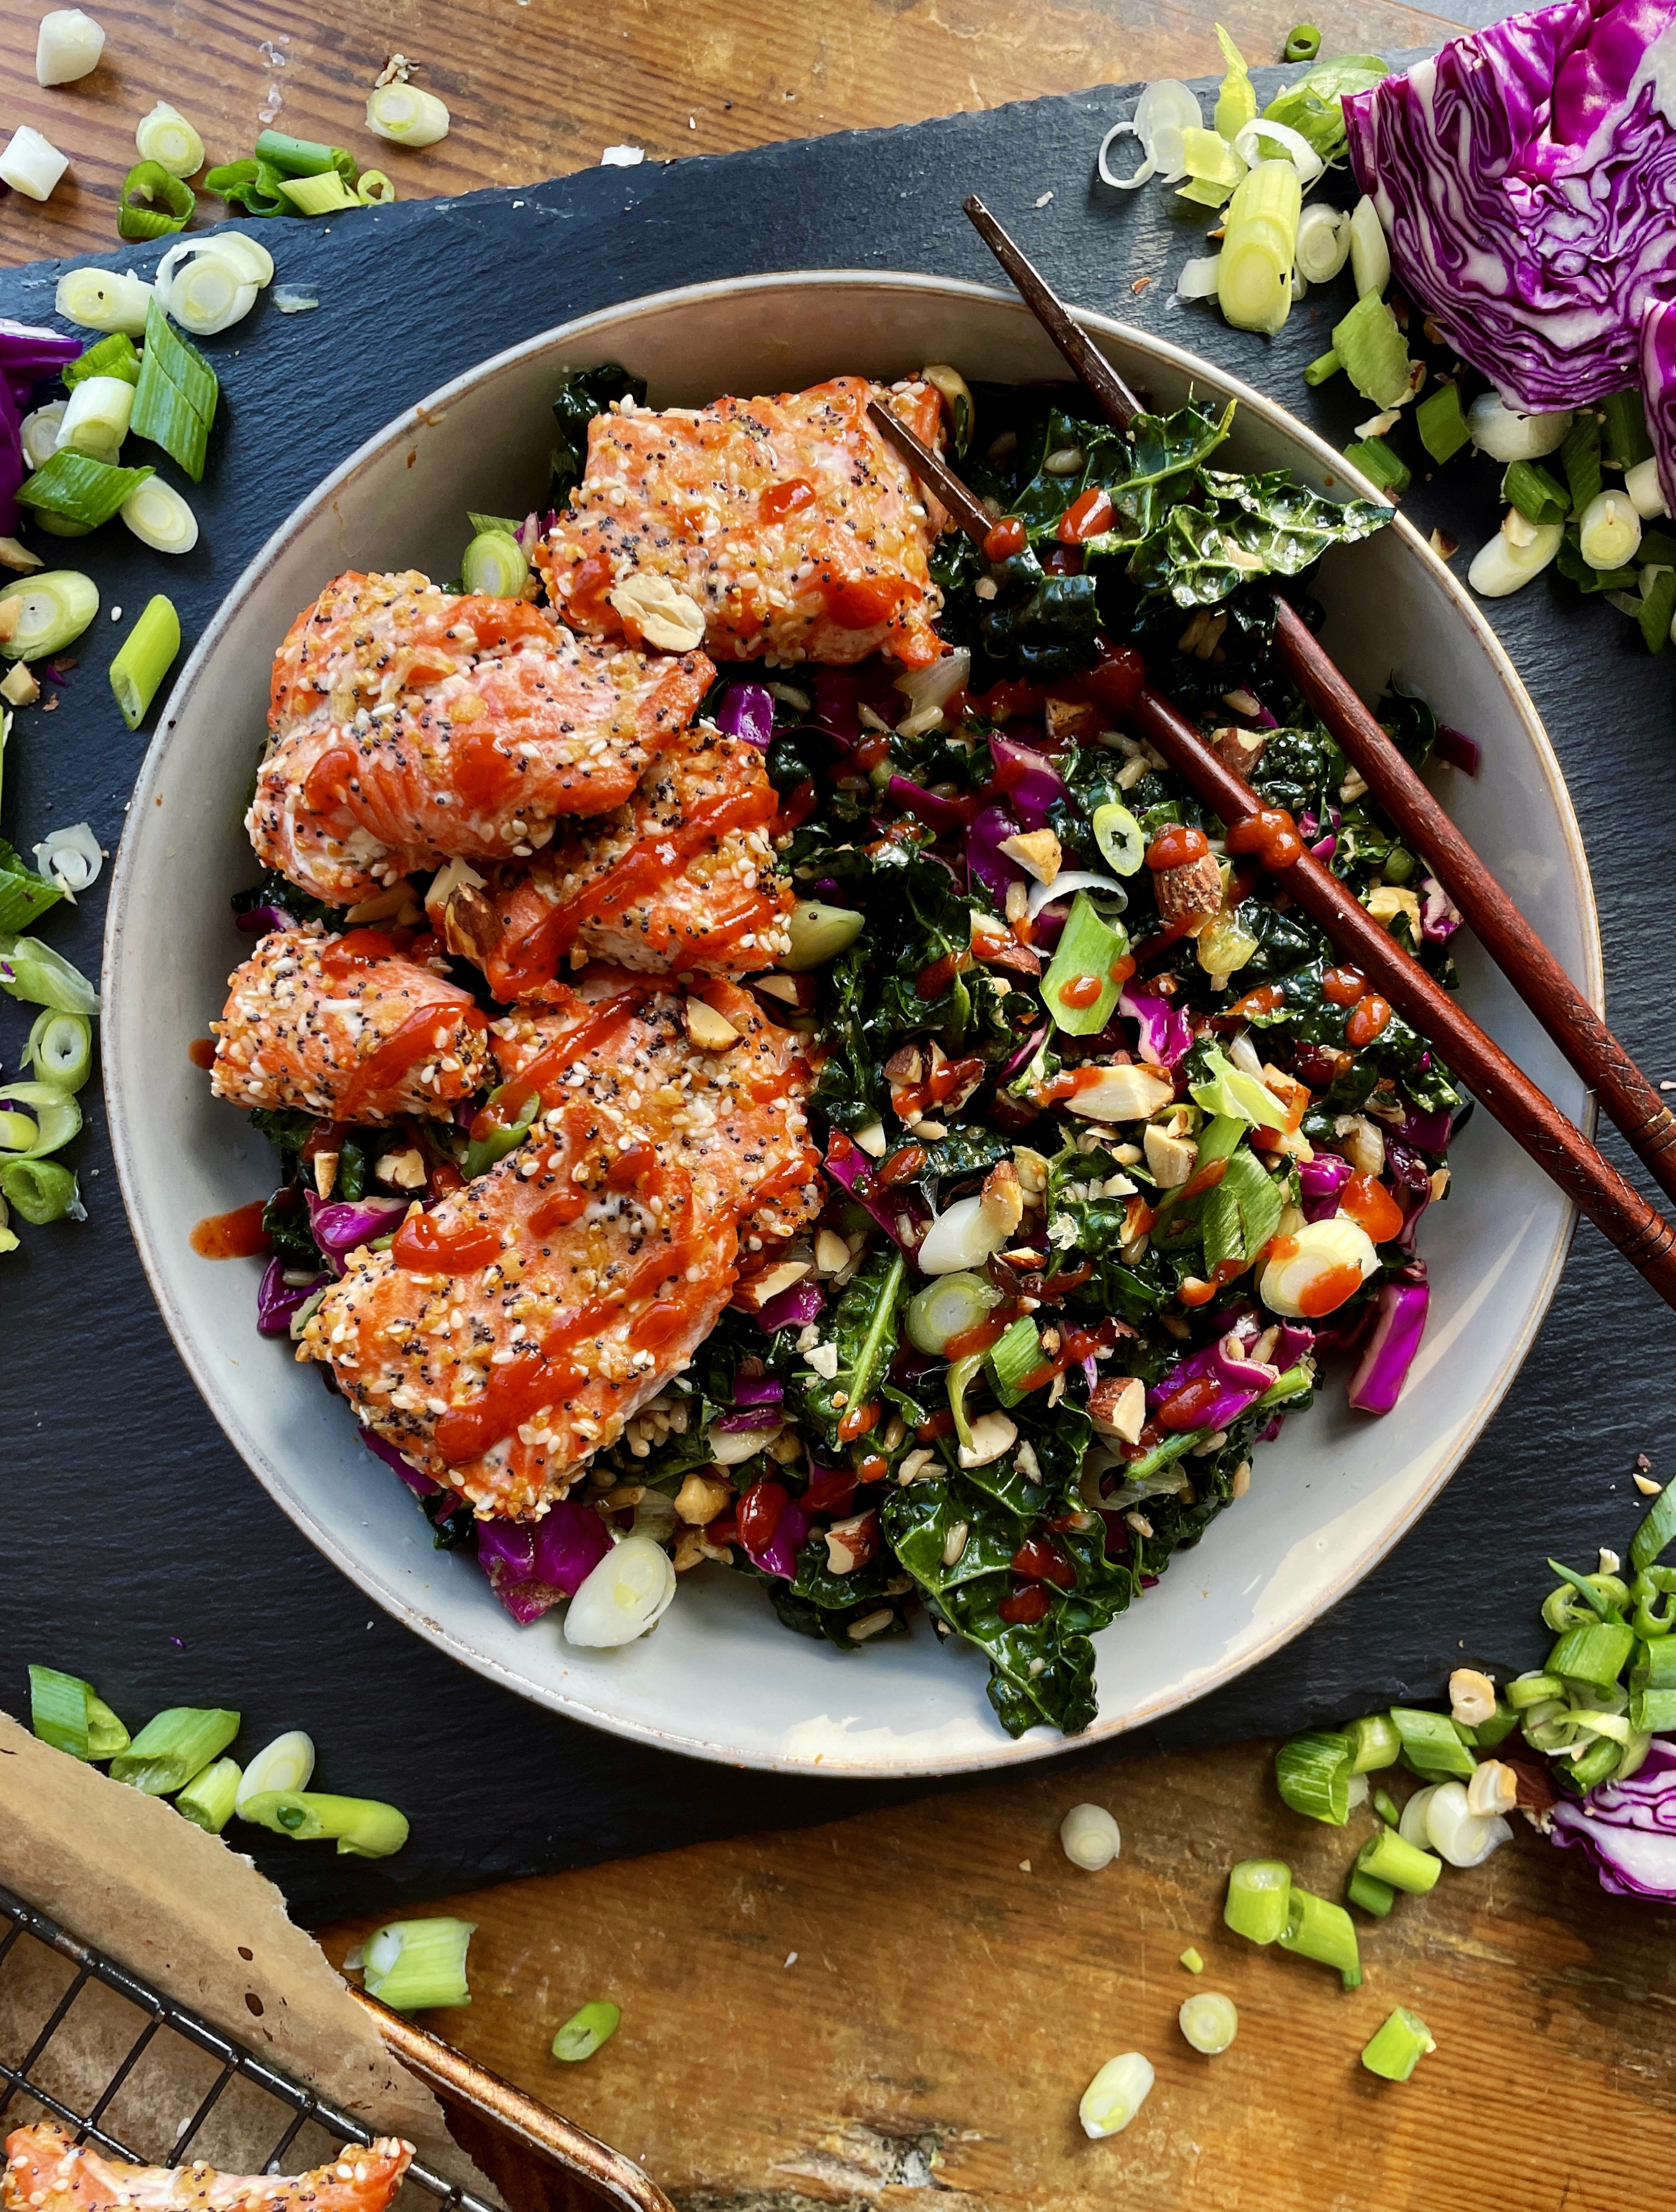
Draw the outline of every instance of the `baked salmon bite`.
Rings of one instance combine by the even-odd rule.
[[[577,629],[688,649],[701,642],[716,660],[852,664],[882,648],[908,669],[930,664],[942,651],[932,624],[942,604],[927,562],[938,531],[910,471],[867,417],[868,402],[880,398],[929,444],[938,436],[940,401],[933,388],[917,381],[885,389],[861,377],[841,377],[804,392],[659,412],[623,399],[589,423],[586,472],[533,556],[559,613]]]
[[[210,1026],[217,1041],[210,1079],[215,1095],[248,1109],[298,1109],[333,1120],[379,1124],[408,1114],[446,1118],[456,1103],[482,1088],[490,1069],[486,1019],[466,991],[401,952],[393,939],[373,928],[331,936],[313,926],[270,932],[233,976],[222,1018]]]
[[[495,998],[508,1003],[539,992],[558,975],[593,957],[640,971],[748,975],[774,963],[789,950],[790,883],[778,872],[769,830],[778,803],[758,749],[701,726],[683,748],[651,769],[630,805],[579,825],[528,861],[508,863],[482,875],[458,862],[434,880],[428,897],[429,917],[452,951],[482,967]]]
[[[340,905],[367,898],[415,868],[434,868],[454,856],[485,862],[531,854],[549,842],[561,817],[604,813],[628,801],[647,766],[683,738],[715,672],[703,653],[652,654],[574,636],[548,613],[520,600],[445,593],[416,573],[367,576],[352,571],[335,580],[295,622],[273,665],[269,747],[246,823],[257,856],[314,896]]]
[[[361,1420],[430,1479],[452,1487],[483,1516],[533,1517],[565,1493],[592,1453],[614,1443],[632,1415],[683,1367],[716,1322],[735,1284],[742,1229],[760,1241],[793,1236],[818,1209],[818,1156],[807,1139],[804,1041],[768,1022],[750,994],[718,978],[695,1000],[619,970],[597,970],[552,1009],[517,1013],[495,1027],[495,1048],[507,1077],[474,1133],[531,1121],[529,1136],[496,1165],[427,1212],[413,1209],[386,1251],[357,1249],[301,1330],[298,1358],[325,1364]]]
[[[349,2147],[331,2165],[296,2176],[223,2174],[199,2161],[176,2167],[142,2166],[110,2157],[90,2145],[76,2145],[64,2128],[47,2121],[15,2130],[7,2138],[3,2174],[0,2178],[0,2212],[384,2212],[396,2195],[413,2154],[413,2146],[398,2138],[377,2139],[369,2148]]]

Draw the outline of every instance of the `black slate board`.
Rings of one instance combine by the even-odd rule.
[[[242,1466],[191,1389],[155,1311],[125,1229],[98,1102],[89,1094],[91,1127],[76,1152],[91,1221],[25,1233],[24,1252],[1,1261],[0,1424],[7,1471],[0,1596],[0,1704],[23,1712],[31,1658],[88,1674],[133,1720],[169,1703],[226,1703],[245,1712],[246,1746],[305,1724],[320,1745],[322,1785],[391,1796],[411,1814],[414,1839],[400,1857],[374,1866],[292,1844],[256,1852],[306,1918],[411,1901],[460,1886],[852,1812],[924,1789],[747,1774],[658,1754],[557,1720],[457,1667],[380,1615],[301,1540]],[[979,190],[1070,297],[1168,333],[1298,407],[1341,444],[1361,407],[1342,389],[1308,394],[1298,375],[1349,299],[1312,298],[1272,343],[1228,331],[1211,310],[1169,308],[1171,282],[1199,228],[1156,187],[1122,198],[1091,182],[1094,146],[1133,93],[1106,87],[1086,95],[663,167],[596,170],[555,183],[266,230],[283,283],[318,288],[319,311],[286,319],[270,306],[210,347],[224,377],[224,416],[197,505],[203,541],[182,562],[148,555],[115,529],[73,550],[124,614],[89,633],[56,711],[19,715],[6,781],[5,833],[21,846],[84,816],[112,847],[143,746],[112,712],[103,673],[116,640],[153,590],[168,590],[192,639],[259,543],[329,468],[405,404],[499,349],[575,314],[694,279],[800,266],[898,267],[995,282],[993,264],[958,210],[964,192]],[[1671,1316],[1586,1226],[1540,1340],[1486,1437],[1419,1529],[1342,1607],[1266,1666],[1117,1752],[1280,1731],[1404,1694],[1430,1695],[1462,1647],[1527,1665],[1544,1648],[1534,1612],[1547,1552],[1588,1562],[1601,1541],[1623,1550],[1639,1508],[1629,1469],[1638,1449],[1661,1455],[1673,1427],[1664,1384]],[[1617,616],[1547,580],[1489,610],[1543,710],[1571,782],[1600,898],[1615,1026],[1655,1076],[1676,1061],[1660,881],[1676,817],[1669,759],[1671,661],[1649,659]],[[1495,471],[1466,461],[1412,493],[1408,512],[1476,544],[1494,515]],[[75,912],[55,910],[46,934],[88,969],[96,965],[104,884]],[[0,274],[0,313],[46,319],[57,266]],[[28,1017],[0,999],[0,1061],[14,1068]],[[149,270],[157,249],[105,257]]]

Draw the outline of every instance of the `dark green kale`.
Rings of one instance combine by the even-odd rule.
[[[613,401],[631,397],[638,405],[645,401],[647,387],[644,380],[632,377],[616,363],[603,363],[592,368],[566,371],[552,405],[558,434],[551,456],[552,477],[550,504],[562,507],[586,471],[588,425],[594,417],[607,411]]]

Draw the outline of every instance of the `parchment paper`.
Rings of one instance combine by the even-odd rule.
[[[406,2137],[434,2169],[495,2201],[496,2194],[448,2134],[439,2104],[386,2051],[376,2031],[311,1937],[291,1923],[282,1895],[243,1856],[172,1808],[46,1745],[0,1712],[0,1884],[245,2047],[380,2133]],[[151,2157],[167,2157],[220,2070],[213,2059],[166,2033],[154,2038],[103,2119],[111,2132]],[[90,1984],[76,1997],[33,2077],[84,2112],[144,2027],[143,2016],[111,1990]],[[75,1972],[69,1961],[28,1938],[0,1962],[0,2057],[15,2067],[35,2043]],[[227,2169],[259,2170],[286,2122],[272,2099],[235,2081],[190,2150]],[[329,2154],[323,2136],[309,2129],[286,2160],[292,2171]],[[45,2117],[39,2105],[19,2096],[6,2111],[0,2129]]]

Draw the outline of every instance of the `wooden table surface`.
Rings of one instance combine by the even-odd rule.
[[[1046,1769],[915,1807],[490,1889],[440,1906],[475,1920],[470,2010],[433,2015],[435,2029],[637,2158],[691,2212],[799,2212],[820,2205],[908,2212],[932,2189],[945,2212],[1609,2212],[1676,2209],[1667,2076],[1676,2046],[1676,1947],[1669,1913],[1604,1897],[1585,1866],[1525,1830],[1497,1858],[1364,1930],[1365,1987],[1347,1996],[1329,1972],[1227,1937],[1219,1920],[1226,1866],[1239,1856],[1278,1852],[1307,1885],[1337,1896],[1360,1828],[1341,1834],[1288,1815],[1273,1795],[1266,1746],[1133,1760],[1093,1780]],[[102,67],[78,86],[39,91],[31,66],[38,6],[0,0],[4,124],[33,123],[72,158],[71,175],[45,209],[9,193],[0,203],[0,253],[9,261],[106,250],[119,264],[113,210],[139,116],[165,96],[196,121],[214,161],[246,152],[262,123],[349,146],[415,196],[524,182],[591,165],[608,143],[673,158],[1216,65],[1207,8],[1177,0],[740,0],[683,9],[659,0],[346,0],[305,9],[278,0],[90,0],[108,35]],[[391,52],[417,60],[454,118],[448,140],[420,155],[381,147],[364,129],[364,94]],[[1079,2093],[1106,2057],[1143,2050],[1159,2077],[1146,2110],[1121,2138],[1089,2143],[1075,2124]],[[1317,7],[1327,51],[1421,46],[1442,27],[1393,0]],[[1381,2085],[1358,2067],[1360,2046],[1394,2003],[1420,2011],[1440,2045],[1408,2086]],[[1071,1868],[1056,1841],[1063,1811],[1086,1794],[1109,1803],[1125,1832],[1120,1862],[1096,1877]],[[1184,1996],[1222,1988],[1241,2006],[1240,2039],[1218,2060],[1193,2054],[1175,2024]],[[604,1996],[623,2008],[617,2037],[585,2066],[563,2068],[547,2055],[554,2029],[581,2002]],[[1266,0],[1228,0],[1220,15],[1251,59],[1272,59],[1293,15]],[[560,2203],[539,2172],[502,2164],[497,2175],[519,2207]],[[368,1930],[360,1924],[325,1931],[334,1960]],[[1208,1960],[1197,1982],[1176,1961],[1190,1942]]]

